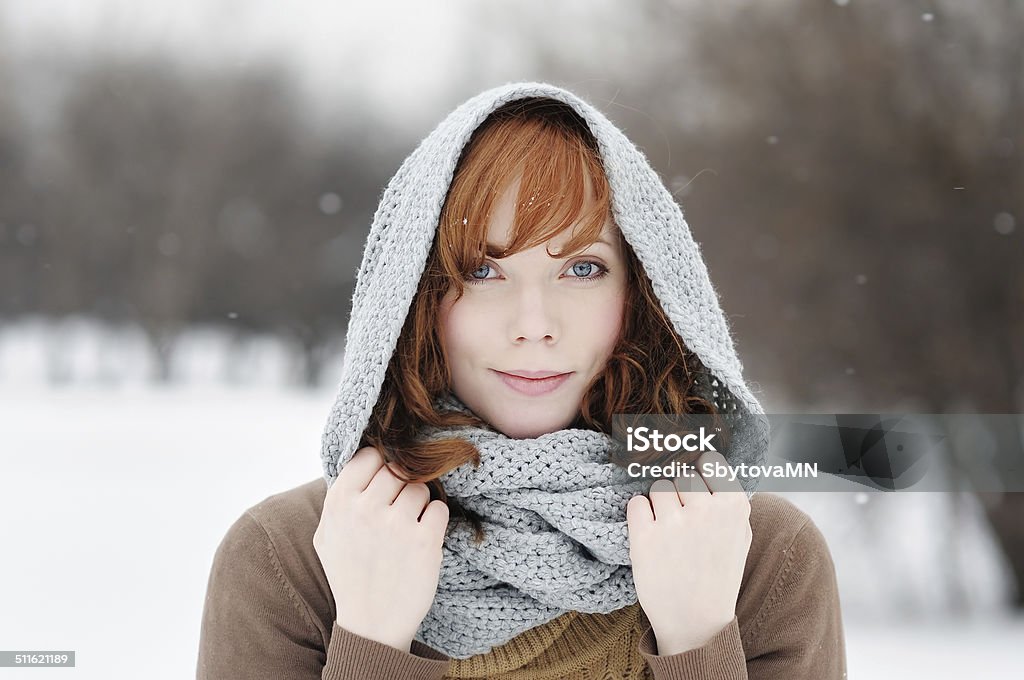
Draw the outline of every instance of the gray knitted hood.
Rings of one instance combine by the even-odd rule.
[[[613,219],[643,265],[657,297],[677,333],[711,373],[710,379],[701,381],[701,388],[722,410],[741,416],[733,433],[735,443],[727,457],[731,464],[763,464],[768,451],[769,429],[766,417],[742,417],[765,412],[742,377],[742,367],[704,262],[680,208],[642,152],[602,113],[569,91],[545,82],[510,83],[481,92],[454,109],[407,157],[385,189],[367,239],[354,290],[340,382],[322,438],[321,457],[325,481],[332,486],[340,468],[353,456],[383,385],[385,373],[423,273],[458,159],[476,128],[496,109],[513,100],[530,97],[547,97],[568,104],[586,122],[597,142],[610,187]],[[750,496],[756,486],[757,478],[737,477]]]

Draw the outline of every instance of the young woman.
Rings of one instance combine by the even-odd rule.
[[[542,83],[512,83],[480,93],[457,108],[415,149],[388,185],[371,228],[355,290],[341,382],[323,437],[323,477],[251,506],[231,527],[214,556],[202,622],[197,678],[820,678],[845,677],[845,649],[834,569],[825,540],[809,517],[780,496],[754,492],[754,479],[694,475],[654,481],[625,476],[610,434],[614,413],[739,415],[727,452],[704,452],[695,462],[756,463],[768,450],[763,411],[747,385],[714,289],[679,207],[639,150],[601,113],[565,89]]]

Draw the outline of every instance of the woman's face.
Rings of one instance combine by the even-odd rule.
[[[617,228],[609,218],[599,241],[573,257],[560,257],[562,246],[569,241],[571,228],[545,243],[502,259],[490,259],[468,278],[462,298],[453,303],[455,290],[448,291],[441,304],[441,340],[451,365],[453,392],[463,403],[497,430],[512,438],[530,438],[568,427],[578,415],[586,386],[603,368],[619,336],[626,293],[625,260],[618,244]],[[488,229],[488,243],[507,245],[518,187],[517,179],[497,202]],[[510,378],[507,373],[545,371],[569,375],[545,381]],[[548,257],[545,246],[556,256]]]

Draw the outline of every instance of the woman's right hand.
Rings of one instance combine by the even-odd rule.
[[[430,608],[437,588],[442,557],[442,545],[449,518],[448,506],[441,500],[430,501],[429,487],[423,483],[407,484],[393,474],[376,447],[364,447],[342,468],[326,496],[319,526],[313,535],[313,545],[322,564],[336,604],[338,626],[361,636],[409,652],[415,634]]]

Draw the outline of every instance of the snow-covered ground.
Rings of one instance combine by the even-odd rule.
[[[334,396],[331,385],[307,391],[287,386],[284,355],[268,345],[231,369],[247,377],[231,388],[220,383],[223,343],[210,336],[202,343],[194,337],[175,364],[183,385],[161,388],[118,377],[146,366],[145,350],[127,343],[73,341],[66,387],[48,387],[32,364],[46,344],[37,327],[0,328],[0,563],[0,649],[76,650],[76,669],[2,669],[0,678],[139,678],[194,677],[201,611],[212,554],[227,528],[245,509],[268,496],[320,476],[319,438]],[[1003,605],[1012,587],[1006,568],[975,505],[954,516],[949,494],[803,494],[785,494],[812,516],[830,542],[840,584],[851,678],[994,678],[1016,668],[1024,636],[1024,618],[1010,618]],[[96,358],[111,353],[122,361]]]

